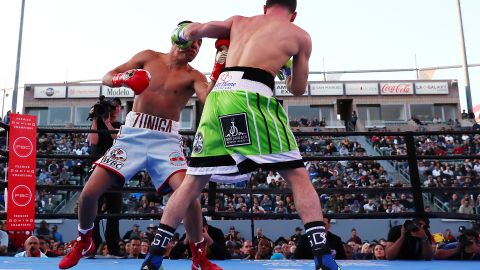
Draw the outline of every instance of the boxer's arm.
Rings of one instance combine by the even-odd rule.
[[[304,94],[308,82],[309,64],[309,59],[311,54],[312,48],[312,44],[310,36],[306,34],[300,44],[301,47],[298,54],[293,56],[292,76],[287,79],[287,88],[292,94],[296,96],[300,96]]]
[[[118,66],[105,74],[102,80],[102,83],[107,86],[113,87],[112,79],[116,74],[124,72],[133,69],[141,69],[143,68],[145,63],[155,55],[155,52],[151,50],[145,50],[140,52],[139,52],[126,62]]]
[[[231,26],[232,28],[233,21],[236,16],[231,17],[224,21],[213,21],[205,23],[192,23],[187,26],[184,31],[184,35],[185,39],[190,40],[195,40],[200,39],[205,37],[212,38],[229,38],[230,32]]]
[[[193,87],[198,98],[200,102],[205,103],[207,95],[213,87],[214,85],[208,83],[206,76],[199,72],[195,75]]]

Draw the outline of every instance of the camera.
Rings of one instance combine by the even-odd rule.
[[[94,117],[95,118],[103,118],[109,114],[110,112],[114,110],[115,106],[114,100],[106,99],[104,95],[103,95],[99,97],[99,99],[96,104],[94,104],[91,108],[88,116],[87,119],[88,120],[92,121]]]
[[[417,223],[412,220],[406,220],[403,225],[404,229],[405,227],[406,232],[410,233],[415,232],[419,230],[419,227]]]

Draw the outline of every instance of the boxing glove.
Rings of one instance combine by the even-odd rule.
[[[292,72],[292,59],[289,59],[280,69],[277,74],[277,77],[281,80],[283,81],[287,79],[287,77],[291,76]]]
[[[140,69],[132,69],[125,72],[115,74],[112,79],[112,86],[115,87],[126,86],[132,89],[136,95],[141,94],[149,85],[151,77],[150,73],[146,70]]]
[[[177,26],[173,31],[171,37],[172,42],[176,44],[179,48],[184,49],[185,49],[191,46],[192,45],[192,41],[189,41],[184,38],[184,32],[185,28],[191,23],[184,22],[177,25]]]
[[[230,40],[228,39],[219,39],[215,42],[215,46],[217,50],[217,51],[215,59],[215,62],[210,78],[213,81],[217,81],[219,76],[226,64],[226,60],[228,53],[229,44]]]

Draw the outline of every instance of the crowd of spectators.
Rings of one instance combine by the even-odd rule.
[[[424,218],[407,220],[402,224],[393,225],[385,229],[385,238],[367,240],[362,238],[360,232],[353,228],[349,239],[343,239],[330,231],[332,225],[329,218],[324,217],[327,233],[327,244],[337,260],[430,260],[434,259],[469,260],[480,260],[480,249],[479,226],[474,224],[471,228],[459,227],[456,234],[451,228],[441,232],[431,231],[429,220]],[[259,226],[256,230],[253,239],[246,239],[232,225],[226,233],[211,224],[204,218],[204,231],[203,236],[208,244],[207,251],[207,258],[215,260],[236,259],[263,260],[313,259],[307,237],[302,228],[297,227],[290,236],[282,236],[272,241]],[[52,224],[42,221],[32,234],[16,234],[12,231],[5,231],[5,222],[0,222],[0,256],[33,257],[55,257],[64,256],[71,248],[68,241],[73,239],[64,239],[56,224]],[[157,228],[153,223],[143,231],[137,223],[117,241],[120,248],[120,254],[112,255],[105,243],[99,244],[93,257],[142,259],[147,254]],[[168,247],[165,255],[167,259],[183,259],[192,257],[188,248],[188,239],[176,233]]]
[[[418,163],[418,168],[420,180],[424,187],[478,187],[480,184],[480,159],[474,159],[442,160],[442,157],[454,155],[480,155],[480,134],[448,134],[443,135],[416,136],[415,139],[417,155],[425,155],[436,156],[436,160],[420,160]],[[480,213],[480,194],[469,192],[446,192],[438,194],[428,194],[431,205],[437,203],[439,208],[444,211],[464,213],[469,214]],[[406,145],[403,137],[399,136],[372,136],[370,139],[371,144],[382,154],[391,155],[406,155]],[[394,161],[393,164],[398,171],[407,179],[409,179],[409,167],[407,161]]]

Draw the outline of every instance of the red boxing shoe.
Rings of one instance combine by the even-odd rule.
[[[89,230],[85,235],[80,233],[78,238],[72,241],[67,245],[67,249],[70,248],[70,252],[65,256],[62,259],[58,265],[60,269],[67,269],[72,267],[78,264],[79,260],[83,257],[87,257],[95,252],[95,246],[92,239],[92,230]]]
[[[222,268],[215,264],[209,261],[206,257],[205,246],[204,241],[195,244],[191,242],[189,243],[192,254],[192,265],[191,269],[194,270],[223,270]]]

